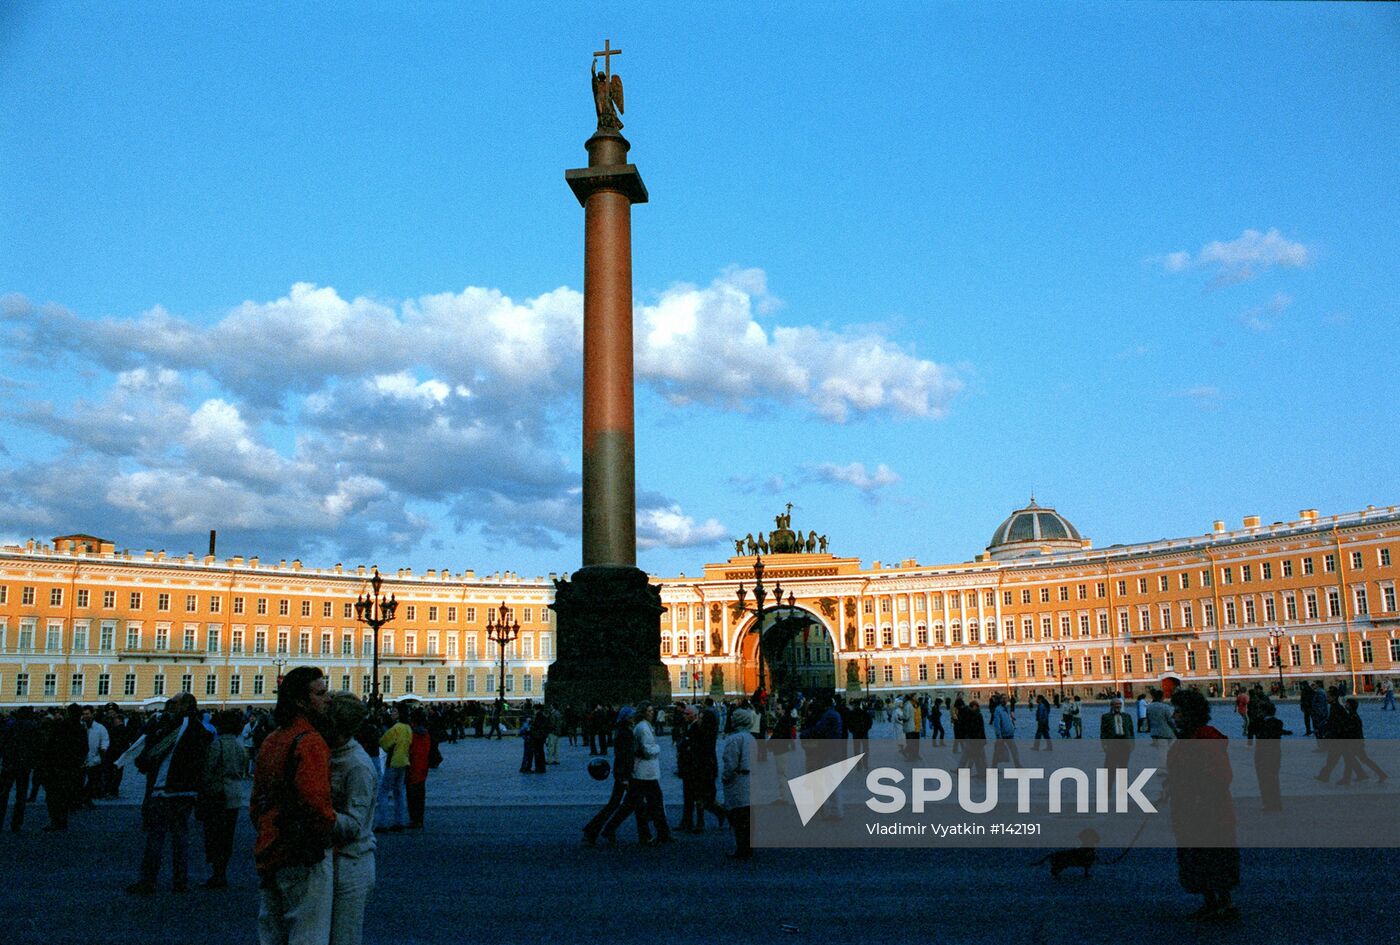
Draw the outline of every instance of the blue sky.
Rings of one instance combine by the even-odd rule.
[[[577,568],[582,215],[561,173],[582,163],[592,123],[588,55],[610,36],[626,87],[626,130],[653,201],[634,210],[640,565],[658,574],[696,573],[792,501],[794,527],[830,534],[832,551],[873,560],[968,561],[1033,489],[1100,545],[1202,533],[1213,519],[1278,518],[1396,503],[1400,213],[1400,13],[1387,5],[1194,4],[952,4],[778,5],[342,5],[311,12],[278,4],[7,4],[0,24],[0,540],[94,531],[127,546],[202,551],[208,528],[219,528],[223,553],[533,574]]]

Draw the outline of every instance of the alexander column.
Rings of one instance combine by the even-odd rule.
[[[611,57],[622,53],[607,41],[603,50],[594,53],[591,78],[597,121],[596,131],[587,141],[588,167],[565,171],[565,178],[584,210],[584,358],[582,484],[582,568],[569,579],[556,581],[557,654],[549,672],[546,694],[549,702],[617,705],[645,698],[669,702],[669,677],[660,660],[660,592],[636,566],[631,235],[631,204],[647,202],[648,194],[636,167],[626,162],[630,144],[622,135],[623,88],[620,77],[611,72]],[[596,70],[601,57],[605,70]]]

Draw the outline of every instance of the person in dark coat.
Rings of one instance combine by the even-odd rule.
[[[1204,902],[1191,918],[1218,921],[1238,919],[1238,910],[1231,904],[1231,892],[1240,882],[1240,852],[1235,843],[1236,820],[1230,786],[1232,778],[1227,737],[1209,724],[1211,706],[1198,690],[1179,688],[1173,693],[1174,723],[1180,738],[1173,742],[1167,757],[1166,799],[1178,846],[1176,852],[1179,883],[1186,892],[1204,896]]]
[[[1283,809],[1280,790],[1281,736],[1291,733],[1276,716],[1276,707],[1270,701],[1262,710],[1263,714],[1252,727],[1255,744],[1254,765],[1260,790],[1263,811],[1277,812]]]
[[[154,895],[166,837],[170,837],[174,891],[181,892],[188,888],[188,826],[203,780],[207,749],[213,737],[202,723],[196,699],[191,693],[180,693],[168,701],[164,715],[146,731],[143,749],[136,759],[136,766],[146,777],[145,794],[141,810],[146,842],[140,869],[140,879],[125,890],[130,895]]]
[[[590,846],[596,845],[598,837],[610,819],[621,807],[631,781],[635,758],[635,752],[632,731],[632,720],[635,713],[631,707],[623,707],[618,713],[614,740],[613,785],[611,794],[606,804],[583,828],[584,840]],[[637,811],[639,830],[641,825],[641,812]]]
[[[15,806],[11,821],[11,831],[18,832],[22,828],[30,778],[34,766],[38,736],[38,725],[33,716],[32,708],[25,706],[18,709],[12,718],[5,720],[0,727],[0,825],[2,825],[12,785],[15,792]]]
[[[66,713],[52,719],[41,753],[40,760],[43,771],[46,804],[50,822],[43,829],[47,831],[61,831],[67,829],[69,815],[79,795],[83,765],[88,753],[88,736],[80,720],[80,708],[76,703],[69,706]]]

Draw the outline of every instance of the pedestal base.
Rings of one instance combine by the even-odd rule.
[[[550,667],[545,695],[549,705],[573,705],[589,709],[595,704],[618,706],[648,699],[660,707],[671,701],[670,676],[660,659],[660,617],[663,612],[659,588],[649,584],[646,574],[635,567],[594,566],[581,569],[569,579],[556,581],[555,601],[552,607],[556,614],[557,659]]]

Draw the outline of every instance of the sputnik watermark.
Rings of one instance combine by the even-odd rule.
[[[1089,772],[1076,768],[1056,768],[1047,777],[1045,768],[990,769],[983,775],[966,768],[956,769],[956,803],[967,813],[986,813],[997,808],[999,803],[999,782],[1003,779],[1016,783],[1016,814],[1033,813],[1031,787],[1034,782],[1047,780],[1048,788],[1044,809],[1047,813],[1061,813],[1064,808],[1063,787],[1070,783],[1075,793],[1074,811],[1078,813],[1128,813],[1135,809],[1144,813],[1156,813],[1157,809],[1141,791],[1157,772],[1157,768],[1144,768],[1134,776],[1126,769],[1095,768],[1092,792]],[[873,796],[864,803],[871,811],[884,814],[897,813],[908,809],[923,814],[927,804],[947,801],[953,794],[954,773],[942,768],[914,768],[909,776],[910,790],[903,789],[906,773],[895,768],[883,767],[869,771],[865,785]],[[978,782],[982,782],[980,801],[973,797]]]

